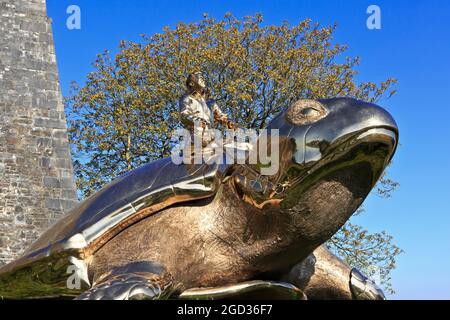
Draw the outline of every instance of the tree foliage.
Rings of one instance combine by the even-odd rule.
[[[275,114],[300,98],[322,98],[340,96],[350,96],[373,102],[393,94],[392,87],[396,80],[390,78],[378,84],[371,82],[358,83],[356,79],[359,57],[342,57],[348,46],[333,43],[332,38],[336,26],[322,26],[307,19],[296,25],[290,25],[286,22],[280,25],[264,25],[261,14],[238,19],[229,14],[219,21],[205,14],[202,20],[196,23],[178,23],[175,28],[164,28],[163,32],[148,36],[143,35],[140,42],[121,41],[117,55],[113,56],[107,51],[98,55],[84,85],[73,84],[71,94],[66,100],[66,106],[69,113],[69,131],[75,157],[75,167],[78,187],[82,196],[87,196],[117,176],[144,163],[170,154],[170,134],[179,126],[178,99],[184,92],[184,81],[188,73],[202,70],[209,84],[211,94],[221,107],[240,127],[263,128]],[[386,269],[386,281],[394,264],[381,264],[395,257],[398,252],[391,250],[379,255],[379,260],[374,261]],[[378,189],[387,196],[396,184],[384,177]],[[334,237],[333,243],[341,243],[343,248],[353,240],[347,236]],[[341,249],[337,252],[344,258],[354,256],[355,251]],[[381,238],[390,239],[385,233],[379,237],[365,238],[369,244]],[[358,253],[358,257],[365,257],[363,252],[369,252],[362,249]],[[346,235],[344,228],[340,235]],[[347,259],[351,263],[357,260]]]

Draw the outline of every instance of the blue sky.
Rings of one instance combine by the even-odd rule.
[[[393,284],[397,292],[391,299],[450,299],[450,153],[447,148],[450,142],[450,112],[448,95],[450,91],[450,1],[398,1],[362,0],[351,1],[295,0],[288,1],[236,0],[147,1],[143,0],[126,1],[122,0],[97,1],[87,0],[47,0],[48,14],[53,20],[53,29],[63,95],[67,94],[69,85],[72,80],[82,83],[87,73],[92,70],[91,64],[97,54],[108,48],[114,53],[120,40],[140,40],[139,34],[159,32],[165,25],[174,26],[178,21],[188,22],[201,20],[203,12],[207,12],[212,16],[220,18],[228,11],[239,17],[262,12],[266,24],[280,24],[284,19],[294,24],[306,18],[310,18],[324,25],[338,23],[334,41],[349,44],[348,55],[362,57],[359,80],[379,82],[391,76],[398,79],[398,93],[390,99],[379,103],[393,114],[399,125],[401,146],[398,150],[390,171],[390,177],[400,182],[401,186],[390,199],[382,199],[376,196],[370,196],[365,203],[366,212],[353,220],[373,232],[385,230],[394,236],[397,244],[406,251],[398,260],[398,266],[393,275]],[[81,30],[67,30],[66,25],[66,7],[76,3],[81,9]],[[381,8],[381,30],[369,30],[366,26],[366,8],[373,3]]]

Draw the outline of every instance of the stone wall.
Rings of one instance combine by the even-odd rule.
[[[0,0],[0,265],[14,259],[50,225],[76,203],[76,191],[73,179],[72,163],[66,130],[66,122],[60,89],[50,21],[47,17],[45,0]]]

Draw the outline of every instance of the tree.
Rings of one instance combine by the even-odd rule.
[[[341,58],[348,46],[332,43],[332,36],[337,25],[323,27],[307,19],[292,27],[286,22],[278,26],[263,24],[262,15],[248,16],[240,20],[227,13],[221,21],[205,15],[199,23],[179,23],[174,29],[166,28],[160,33],[149,36],[143,35],[141,42],[121,41],[118,52],[113,58],[108,51],[98,55],[93,65],[95,70],[88,74],[86,83],[81,87],[74,83],[71,94],[66,100],[66,106],[69,113],[69,131],[75,157],[75,169],[78,187],[82,196],[87,196],[117,176],[146,162],[169,155],[171,150],[170,135],[179,125],[178,100],[184,91],[184,79],[188,73],[199,70],[205,73],[212,95],[232,120],[242,127],[264,128],[274,115],[300,98],[322,98],[340,96],[350,96],[373,102],[393,94],[391,88],[396,80],[390,78],[379,84],[369,82],[357,83],[356,79],[359,57]],[[398,252],[387,234],[362,237],[367,246],[356,250],[350,236],[359,232],[349,223],[330,243],[337,253],[350,263],[366,269],[354,256],[366,258],[370,245],[382,240],[389,250],[377,256],[377,260],[370,260],[385,269],[384,280],[389,281],[389,273],[394,267],[395,263],[383,264],[387,261],[394,261]],[[397,184],[383,177],[378,189],[380,193],[388,194]]]

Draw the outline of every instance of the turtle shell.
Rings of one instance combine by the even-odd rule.
[[[191,165],[187,164],[177,165],[169,158],[164,158],[144,165],[119,177],[85,200],[63,217],[43,234],[25,253],[23,257],[10,264],[0,268],[0,274],[37,260],[51,256],[59,255],[63,252],[70,252],[70,256],[77,256],[86,259],[105,243],[125,228],[138,221],[173,204],[205,198],[213,196],[221,182],[227,166],[218,164],[214,161],[210,164]]]

